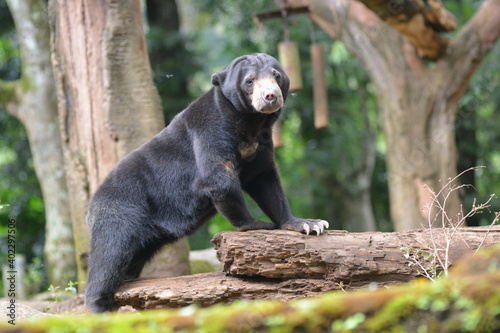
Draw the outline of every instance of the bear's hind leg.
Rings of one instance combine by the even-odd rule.
[[[132,261],[128,267],[125,276],[124,280],[134,279],[139,277],[144,267],[153,257],[163,244],[164,243],[159,243],[161,244],[148,245],[146,249],[140,251],[133,257]]]
[[[123,256],[119,257],[106,254],[106,258],[102,257],[102,254],[92,249],[89,258],[89,272],[85,295],[85,302],[87,307],[93,312],[104,312],[116,310],[118,307],[113,298],[115,292],[125,275],[125,271],[128,264],[127,259]]]
[[[101,233],[95,232],[94,235],[99,235],[92,238],[91,250],[89,258],[89,272],[86,291],[86,306],[94,312],[104,312],[116,310],[118,307],[114,300],[114,294],[123,280],[138,278],[144,266],[153,256],[167,241],[157,233],[144,233],[148,235],[154,234],[159,236],[146,239],[141,239],[137,235],[129,237],[123,239],[115,234],[111,235],[101,230]]]

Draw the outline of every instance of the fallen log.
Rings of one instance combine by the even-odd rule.
[[[224,272],[200,274],[170,278],[152,278],[131,280],[121,286],[115,296],[115,301],[121,306],[130,305],[137,309],[176,308],[193,304],[197,304],[203,307],[218,303],[229,303],[236,300],[276,299],[285,301],[317,295],[330,290],[353,289],[371,286],[383,286],[406,282],[425,274],[418,265],[410,265],[412,258],[418,260],[423,267],[429,266],[431,258],[422,254],[433,246],[442,249],[448,240],[448,262],[452,264],[465,255],[472,252],[480,246],[484,247],[500,242],[500,225],[489,228],[461,228],[451,235],[447,229],[418,230],[389,233],[349,233],[341,231],[327,231],[321,236],[307,236],[294,232],[281,230],[267,231],[225,232],[216,235],[213,240],[216,245],[218,256],[222,263]]]
[[[342,285],[334,282],[315,279],[270,279],[255,277],[233,277],[221,272],[196,274],[188,276],[161,278],[143,278],[132,280],[122,285],[114,296],[115,302],[121,306],[129,305],[137,309],[179,308],[193,304],[205,307],[218,303],[230,303],[236,300],[274,299],[285,301],[319,295],[327,291],[341,289]]]
[[[224,306],[218,306],[200,309],[195,307],[180,310],[146,311],[140,315],[128,313],[92,316],[58,316],[51,318],[12,325],[0,321],[0,331],[9,333],[58,332],[120,332],[124,331],[143,332],[198,332],[202,331],[221,332],[418,332],[500,332],[500,319],[498,308],[500,296],[500,248],[496,246],[482,251],[475,256],[467,260],[454,269],[448,278],[440,279],[436,283],[414,282],[404,286],[346,294],[342,293],[328,294],[308,299],[289,302],[269,301],[248,302]]]
[[[223,232],[216,235],[213,240],[218,257],[222,264],[224,272],[234,276],[260,276],[270,278],[309,278],[331,280],[342,283],[347,287],[357,287],[368,282],[377,282],[387,284],[406,282],[420,276],[425,276],[425,270],[445,271],[456,261],[480,247],[500,243],[500,226],[450,229],[435,228],[387,233],[378,232],[352,233],[341,231],[327,231],[319,237],[312,237],[290,231],[280,230],[271,231]]]

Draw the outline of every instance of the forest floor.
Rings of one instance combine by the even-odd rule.
[[[16,320],[23,321],[37,319],[43,317],[61,315],[71,315],[88,313],[84,304],[84,295],[78,295],[66,299],[60,302],[52,301],[26,300],[16,301]],[[6,308],[10,304],[10,300],[6,298],[0,298],[0,308]]]

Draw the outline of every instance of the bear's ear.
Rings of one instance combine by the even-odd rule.
[[[223,71],[216,73],[213,74],[211,78],[211,81],[214,86],[221,85],[223,82],[226,76],[227,73],[224,69]]]

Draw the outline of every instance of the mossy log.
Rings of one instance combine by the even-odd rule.
[[[124,333],[159,332],[304,332],[387,332],[496,332],[500,330],[500,281],[500,245],[482,251],[454,269],[448,278],[439,279],[434,283],[421,279],[406,285],[380,289],[373,291],[366,290],[353,293],[328,293],[317,297],[287,302],[272,300],[263,300],[252,302],[238,302],[231,305],[218,305],[207,308],[192,306],[179,310],[144,311],[140,316],[136,314],[109,314],[105,315],[58,317],[43,319],[30,323],[19,323],[14,326],[0,322],[0,331],[9,333],[76,332],[120,332]]]

